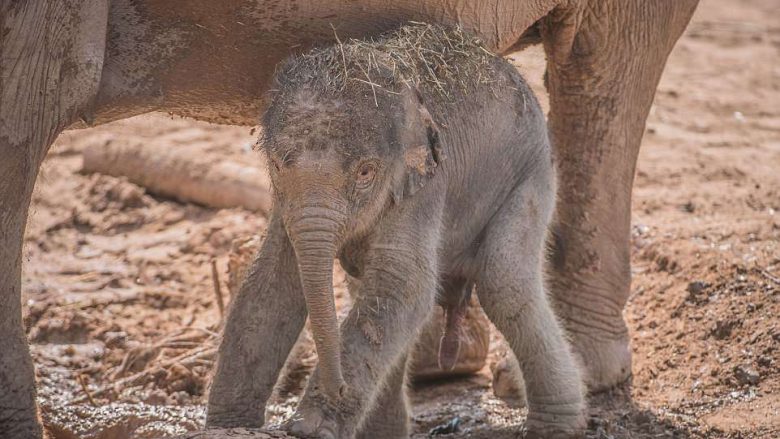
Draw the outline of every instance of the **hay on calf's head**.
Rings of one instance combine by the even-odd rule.
[[[305,87],[326,95],[338,96],[349,90],[368,92],[375,100],[378,93],[399,93],[402,87],[409,87],[450,99],[456,90],[467,91],[474,86],[496,83],[494,71],[495,56],[483,47],[479,39],[465,32],[459,27],[445,27],[421,23],[412,23],[379,37],[367,40],[351,39],[329,47],[316,49],[288,60],[276,74],[277,93]]]

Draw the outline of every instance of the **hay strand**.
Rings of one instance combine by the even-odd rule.
[[[491,86],[496,83],[494,68],[496,56],[486,49],[478,38],[465,32],[459,27],[450,28],[417,22],[411,22],[401,28],[373,39],[350,39],[343,42],[331,24],[337,44],[329,47],[313,49],[288,61],[277,74],[278,91],[306,86],[321,92],[337,95],[349,87],[364,87],[367,93],[370,89],[375,105],[379,105],[377,92],[399,93],[402,87],[411,87],[442,96],[451,98],[455,90],[466,92],[473,87],[486,84]]]

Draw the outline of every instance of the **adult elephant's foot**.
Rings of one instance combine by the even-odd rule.
[[[589,392],[594,393],[608,390],[621,384],[630,378],[632,361],[627,330],[621,335],[606,335],[587,327],[586,332],[578,333],[570,327],[571,342],[583,368],[583,377]],[[622,324],[625,328],[625,323],[621,319],[614,324]]]
[[[571,344],[583,370],[583,378],[590,393],[608,390],[625,382],[631,376],[631,355],[628,329],[621,314],[627,298],[630,281],[627,264],[619,264],[614,260],[617,266],[624,265],[625,269],[611,287],[620,289],[603,293],[594,293],[589,290],[585,282],[569,282],[563,273],[552,274],[550,284],[557,312],[568,332]],[[599,280],[599,276],[591,275],[588,282],[594,283]],[[619,288],[615,284],[623,284]]]
[[[611,340],[593,340],[586,336],[571,336],[571,340],[574,352],[583,368],[583,377],[589,392],[599,392],[608,390],[626,381],[631,375],[631,355],[627,338]],[[497,362],[493,368],[492,388],[494,395],[515,407],[521,408],[527,406],[525,385],[522,379],[518,380],[518,366],[516,361],[513,357],[508,355]]]
[[[35,402],[34,376],[32,363],[22,330],[16,329],[8,331],[0,331],[6,340],[0,340],[0,395],[0,438],[38,439],[42,437],[42,429],[37,414]]]
[[[42,428],[39,420],[36,415],[36,410],[35,406],[19,405],[19,402],[10,402],[17,406],[3,406],[0,411],[0,437],[5,437],[19,439],[38,439],[42,438]]]
[[[559,282],[551,282],[556,311],[568,333],[571,345],[583,371],[582,375],[589,392],[594,393],[605,391],[624,383],[631,375],[631,353],[628,331],[622,315],[622,305],[616,304],[601,296],[587,298],[588,294],[582,294],[582,289],[561,286]],[[493,368],[493,393],[498,397],[520,406],[525,406],[525,387],[518,372],[517,361],[508,353]],[[614,297],[619,298],[627,296],[627,292]],[[563,291],[572,291],[572,294],[564,294]],[[556,290],[562,293],[555,294]]]
[[[553,252],[548,269],[548,288],[557,315],[567,332],[574,352],[582,369],[582,377],[590,393],[608,390],[625,382],[631,376],[631,355],[628,329],[623,318],[622,312],[629,296],[630,282],[628,219],[624,212],[620,221],[613,221],[613,235],[592,232],[600,227],[583,221],[576,221],[577,227],[559,225],[554,228]],[[494,394],[503,399],[522,398],[523,383],[516,379],[519,375],[516,361],[510,355],[494,368]],[[590,218],[599,218],[592,214],[599,205],[593,204],[559,205],[558,215],[569,215]]]
[[[34,407],[15,407],[11,408],[7,407],[3,407],[0,411],[0,432],[8,435],[3,437],[25,439],[38,439],[42,438],[42,429],[39,420],[34,416],[35,412]]]

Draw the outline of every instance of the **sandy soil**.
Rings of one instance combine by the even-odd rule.
[[[625,313],[631,329],[634,358],[632,383],[592,398],[588,436],[595,438],[780,438],[780,166],[780,5],[774,0],[727,1],[703,0],[690,27],[669,59],[648,123],[636,178],[633,214],[633,293]],[[115,177],[80,174],[81,151],[88,146],[127,141],[217,154],[260,167],[249,128],[215,126],[161,115],[146,115],[90,130],[69,132],[60,137],[46,161],[36,189],[26,240],[23,282],[25,318],[36,364],[45,422],[55,438],[157,437],[198,428],[203,423],[205,397],[220,319],[210,266],[215,260],[224,286],[228,253],[233,239],[264,232],[266,218],[240,209],[213,210],[151,195],[143,188]],[[509,438],[517,435],[526,413],[492,396],[489,365],[474,377],[413,387],[415,437],[426,437],[431,428],[458,418],[458,432],[443,437]],[[512,57],[542,97],[543,55],[536,47]],[[276,421],[290,414],[297,397],[283,393],[269,409]]]

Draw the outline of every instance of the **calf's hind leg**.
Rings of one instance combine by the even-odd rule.
[[[270,222],[267,236],[249,273],[231,307],[225,327],[223,339],[219,349],[219,357],[208,403],[207,426],[234,427],[261,427],[264,422],[264,409],[282,367],[303,327],[307,314],[294,252],[280,219],[275,215]]]
[[[477,278],[477,291],[483,308],[490,319],[503,334],[517,358],[525,381],[529,413],[526,425],[529,434],[547,438],[577,436],[584,427],[584,393],[579,370],[545,293],[542,276],[544,241],[549,213],[552,209],[553,198],[550,192],[539,194],[538,187],[519,187],[489,226],[480,251],[482,269]]]

